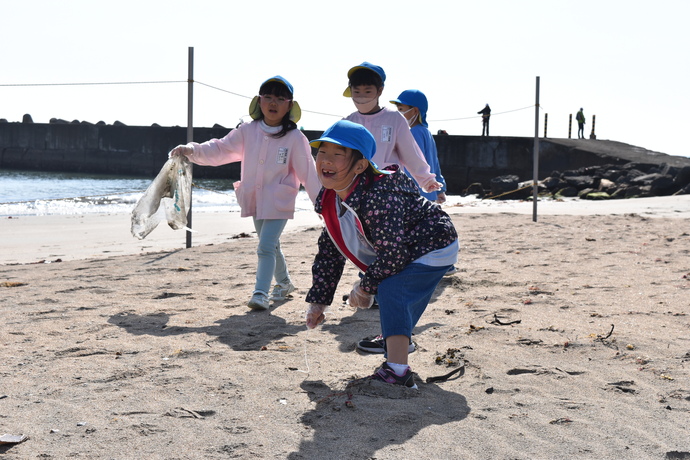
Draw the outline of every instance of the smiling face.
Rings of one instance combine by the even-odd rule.
[[[365,171],[368,166],[368,161],[363,158],[356,160],[353,159],[353,149],[328,142],[321,142],[316,157],[316,167],[319,178],[324,188],[335,190],[338,195],[344,200],[348,195],[355,176]]]

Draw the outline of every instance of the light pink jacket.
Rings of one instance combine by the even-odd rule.
[[[301,183],[305,188],[310,198],[314,202],[321,188],[308,140],[300,130],[294,128],[281,138],[275,138],[262,130],[260,121],[252,121],[232,130],[223,139],[212,139],[201,144],[192,142],[187,145],[195,150],[188,159],[197,165],[216,166],[241,161],[241,180],[234,183],[235,192],[242,217],[254,217],[258,219],[292,219],[294,215],[296,198]]]
[[[430,182],[436,182],[436,175],[430,172],[430,168],[410,131],[407,121],[399,111],[385,107],[380,111],[373,114],[362,114],[356,111],[344,119],[366,126],[375,139],[377,148],[373,160],[380,168],[393,164],[397,164],[406,169],[418,183],[422,186]]]

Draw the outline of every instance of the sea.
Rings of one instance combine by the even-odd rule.
[[[0,217],[56,215],[76,215],[100,213],[131,213],[139,200],[154,178],[142,178],[70,173],[5,170],[0,169]],[[194,179],[192,193],[192,212],[241,212],[232,186],[233,179]],[[296,212],[313,211],[313,205],[305,191],[301,190],[298,194],[296,202]],[[446,205],[475,205],[479,200],[473,195],[466,197],[448,195]]]
[[[68,173],[4,170],[0,170],[0,217],[43,215],[77,215],[99,213],[130,213],[154,178],[140,178]],[[195,179],[192,194],[192,212],[240,212],[230,179]],[[299,191],[295,210],[313,211],[313,206],[306,192]]]

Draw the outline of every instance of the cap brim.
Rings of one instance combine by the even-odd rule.
[[[324,137],[309,142],[310,146],[318,149],[322,142],[327,142],[353,149],[354,150],[360,150],[355,146],[345,142],[328,137]],[[381,170],[376,163],[370,160],[367,160],[370,164],[376,174],[382,174],[387,175],[393,173],[390,171]]]
[[[259,104],[259,100],[260,96],[255,96],[250,103],[249,110],[249,114],[251,118],[255,120],[261,117],[261,109]],[[299,105],[296,101],[292,101],[292,107],[290,111],[290,120],[296,123],[301,119],[301,109]]]

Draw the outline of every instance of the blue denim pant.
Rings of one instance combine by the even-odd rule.
[[[259,239],[257,250],[258,260],[255,288],[255,292],[260,291],[268,295],[273,277],[279,283],[289,281],[289,275],[285,259],[280,247],[280,243],[279,239],[287,222],[287,219],[259,219],[253,218],[254,225]]]
[[[451,266],[432,266],[416,263],[411,263],[400,272],[383,280],[379,285],[376,299],[379,305],[382,334],[384,338],[395,335],[403,335],[411,337],[413,329],[428,305],[434,291],[445,274]]]

